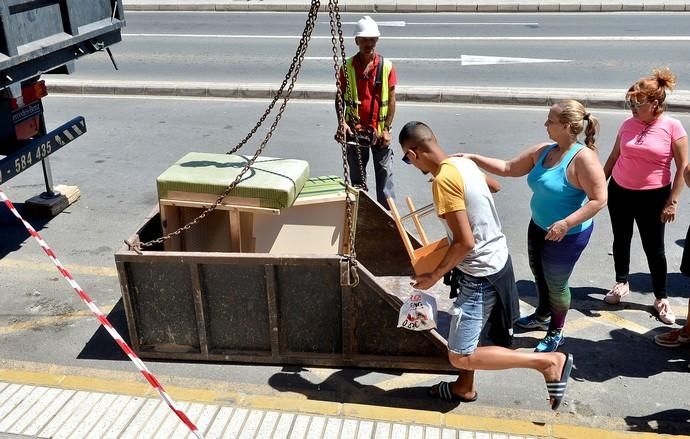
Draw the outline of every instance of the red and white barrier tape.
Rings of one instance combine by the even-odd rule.
[[[54,253],[36,230],[21,216],[12,203],[7,197],[4,192],[0,188],[0,198],[15,216],[20,220],[31,235],[39,244],[43,250],[49,257],[62,275],[77,293],[102,325],[134,364],[144,377],[155,389],[163,400],[178,417],[191,431],[198,438],[203,439],[202,434],[198,430],[194,423],[189,419],[183,411],[179,409],[160,383],[114,328],[107,318],[93,302],[91,298],[86,294],[63,265],[59,261]]]

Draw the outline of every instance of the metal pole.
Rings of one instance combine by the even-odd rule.
[[[54,191],[53,186],[52,172],[48,156],[41,161],[43,172],[46,191],[40,196],[45,199],[53,198],[60,195]],[[47,133],[45,121],[43,114],[41,114],[40,119],[39,136],[43,136]]]

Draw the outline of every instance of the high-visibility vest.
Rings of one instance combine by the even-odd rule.
[[[392,69],[392,62],[379,55],[375,55],[379,58],[379,66],[382,61],[383,65],[381,78],[375,78],[375,88],[374,93],[380,90],[379,105],[379,111],[377,123],[377,131],[379,135],[383,132],[386,119],[388,113],[389,91],[388,81],[390,73]],[[359,106],[361,103],[358,98],[355,69],[353,65],[354,57],[350,57],[346,61],[347,82],[348,86],[345,93],[345,119],[351,121],[362,122],[359,118]],[[380,86],[376,83],[380,81]],[[373,99],[377,99],[376,94]],[[369,123],[369,121],[364,121],[364,123]]]

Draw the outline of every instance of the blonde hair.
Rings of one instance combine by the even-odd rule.
[[[654,110],[657,117],[665,110],[666,90],[674,90],[676,83],[676,77],[668,66],[661,69],[655,67],[652,71],[652,75],[641,78],[630,87],[626,95],[626,100],[633,100],[640,102],[641,98],[648,102],[656,100],[658,104]]]
[[[595,137],[598,131],[599,125],[598,120],[587,111],[583,104],[576,100],[563,100],[556,103],[560,110],[559,118],[559,122],[569,125],[571,132],[577,138],[584,130],[585,136],[584,144],[589,148],[593,150],[597,148],[595,141]]]

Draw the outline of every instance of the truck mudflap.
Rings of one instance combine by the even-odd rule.
[[[160,248],[150,251],[137,252],[125,246],[115,254],[129,332],[134,350],[143,358],[346,367],[386,368],[437,371],[453,370],[447,359],[446,336],[450,320],[449,301],[440,300],[437,330],[415,332],[397,328],[398,313],[403,301],[411,291],[409,276],[410,264],[391,215],[365,193],[360,193],[357,215],[357,246],[359,283],[355,288],[341,285],[341,255],[276,255],[272,254],[164,251]],[[145,241],[161,235],[159,210],[155,209],[128,242]],[[373,261],[371,272],[366,263]]]
[[[84,117],[78,116],[45,135],[31,141],[26,145],[14,151],[4,158],[0,160],[0,184],[4,183],[30,167],[39,163],[44,159],[85,133],[87,131]]]

